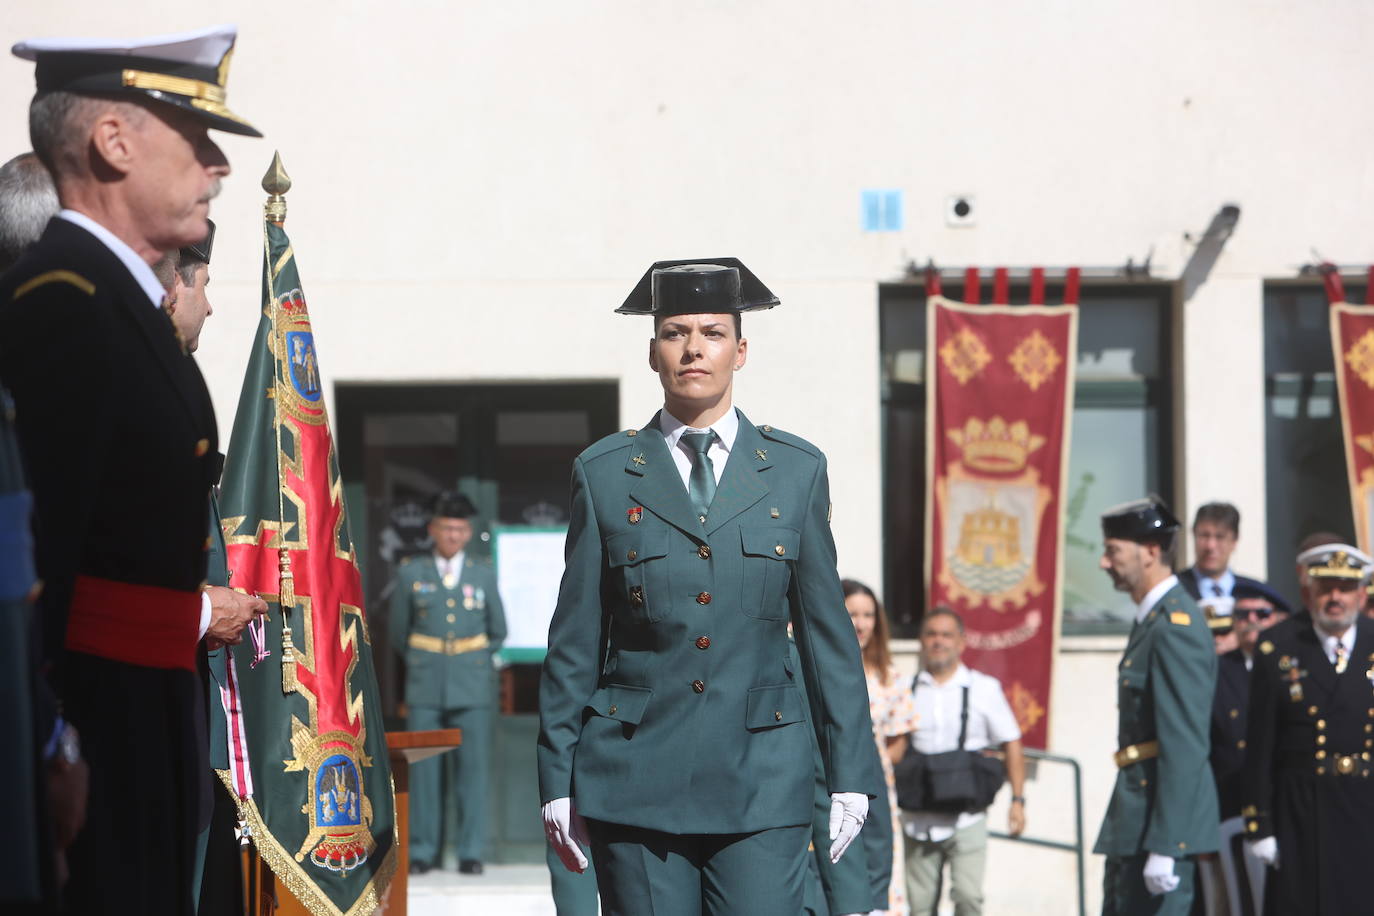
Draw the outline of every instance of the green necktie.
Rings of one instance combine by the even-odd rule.
[[[696,433],[684,433],[680,438],[694,454],[693,466],[689,478],[689,495],[699,517],[703,523],[716,491],[716,482],[713,464],[707,452],[716,437],[714,431]]]

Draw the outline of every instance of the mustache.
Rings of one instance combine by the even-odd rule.
[[[197,202],[203,203],[207,203],[211,201],[220,194],[222,187],[222,183],[221,179],[216,178],[206,192]]]

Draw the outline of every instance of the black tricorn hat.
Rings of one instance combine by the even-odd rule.
[[[435,499],[431,515],[435,518],[449,518],[466,519],[476,515],[477,510],[473,503],[464,495],[460,493],[446,491],[439,494]]]
[[[771,308],[780,304],[780,300],[736,258],[709,258],[658,261],[652,265],[616,312],[622,314],[646,315],[658,317],[688,314],[726,314]]]
[[[226,107],[226,83],[237,32],[235,27],[225,25],[190,32],[127,40],[79,39],[74,38],[38,39],[19,42],[11,48],[16,57],[36,62],[35,75],[38,92],[63,91],[81,95],[118,96],[149,98],[186,110],[213,129],[260,138],[260,131]]]
[[[1132,501],[1110,508],[1103,513],[1101,520],[1104,537],[1142,542],[1160,543],[1167,548],[1181,525],[1163,501],[1154,495],[1146,498]]]
[[[211,256],[216,228],[215,223],[207,218],[208,232],[206,236],[201,242],[191,245],[185,246],[180,249],[180,257],[183,262],[193,261],[210,264]]]

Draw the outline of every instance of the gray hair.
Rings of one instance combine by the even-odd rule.
[[[29,117],[30,138],[35,153],[59,182],[66,176],[88,172],[87,148],[90,138],[90,131],[96,117],[113,106],[136,123],[148,111],[138,101],[99,95],[84,95],[63,91],[38,92],[30,102]]]
[[[0,273],[8,269],[42,234],[48,222],[60,209],[57,193],[50,173],[33,152],[25,152],[13,158],[0,167]]]
[[[174,250],[167,253],[150,267],[165,292],[171,293],[175,280],[177,270],[179,265],[178,260],[178,252]]]

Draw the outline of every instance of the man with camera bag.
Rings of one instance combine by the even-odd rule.
[[[966,667],[960,662],[965,643],[963,618],[943,604],[926,613],[920,634],[922,670],[913,683],[919,725],[912,735],[912,746],[896,769],[906,847],[907,890],[912,913],[921,916],[934,912],[943,865],[948,861],[955,916],[976,916],[983,912],[983,883],[987,842],[986,809],[1000,785],[1000,772],[977,759],[987,749],[1002,745],[1006,759],[1005,771],[1013,793],[1007,828],[1013,836],[1024,831],[1024,762],[1020,731],[997,679]]]

